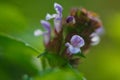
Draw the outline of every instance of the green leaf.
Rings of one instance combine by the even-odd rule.
[[[25,45],[25,44],[18,40],[16,40],[13,38],[1,35],[0,36],[0,72],[2,69],[3,71],[1,72],[0,73],[0,75],[3,75],[9,77],[9,80],[15,80],[22,79],[22,77],[25,73],[26,74],[29,76],[34,76],[38,74],[38,69],[36,64],[34,64],[38,62],[34,61],[37,59],[35,59],[36,57],[37,51],[32,48],[29,45],[29,47]],[[2,77],[5,79],[1,79],[3,80],[7,79],[6,78],[7,77]],[[2,72],[4,71],[4,73]]]
[[[38,28],[30,24],[33,24],[28,21],[27,17],[25,17],[23,11],[22,13],[21,9],[13,5],[5,4],[1,4],[0,2],[0,34],[3,34],[11,36],[15,38],[16,39],[18,39],[25,43],[30,44],[30,46],[34,47],[40,52],[42,52],[44,50],[43,43],[40,41],[42,41],[42,37],[35,37],[34,34],[34,30],[38,29]]]
[[[44,72],[47,72],[43,75],[41,76],[37,76],[36,75],[35,80],[83,80],[84,77],[83,76],[80,72],[79,74],[76,73],[72,70],[64,69],[66,70],[61,70],[57,68],[50,70],[49,69]]]

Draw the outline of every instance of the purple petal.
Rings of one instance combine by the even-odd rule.
[[[46,46],[50,41],[50,37],[51,33],[50,23],[46,21],[42,20],[41,19],[41,24],[42,24],[46,31],[46,33],[45,31],[43,35],[44,37],[44,42]]]
[[[85,44],[84,39],[78,35],[73,35],[70,41],[73,46],[76,47],[83,47]]]
[[[70,53],[75,54],[79,52],[81,52],[80,48],[72,47],[74,46],[69,46],[69,48],[68,48],[70,52]]]
[[[61,5],[57,3],[54,3],[54,7],[57,13],[62,14],[62,11],[63,9]]]
[[[65,45],[65,46],[69,47],[70,45],[71,44],[67,42]]]
[[[48,31],[49,34],[51,32],[50,23],[44,20],[42,20],[40,21],[46,31]]]
[[[57,32],[58,34],[61,30],[62,28],[61,24],[62,26],[62,18],[58,15],[57,15],[54,20],[54,23],[55,29]]]
[[[72,22],[75,23],[75,20],[73,16],[68,16],[66,20],[67,24],[68,23]]]

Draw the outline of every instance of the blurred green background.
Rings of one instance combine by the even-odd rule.
[[[79,67],[80,72],[88,79],[86,80],[120,80],[120,4],[120,0],[0,0],[0,80],[14,80],[12,79],[18,80],[22,80],[20,79],[27,80],[33,80],[32,76],[36,77],[36,80],[42,79],[37,76],[41,67],[39,60],[36,60],[36,56],[39,54],[36,51],[42,52],[44,49],[42,37],[35,37],[33,34],[34,30],[42,28],[40,23],[39,22],[40,20],[45,18],[46,13],[53,13],[55,12],[53,6],[54,2],[56,2],[62,5],[64,9],[63,14],[64,17],[70,14],[69,13],[69,12],[72,7],[83,7],[89,10],[96,12],[100,15],[100,17],[103,22],[105,30],[105,32],[104,36],[102,36],[100,44],[91,48],[89,54],[87,54],[87,58],[82,61]],[[63,80],[63,76],[65,80],[75,80],[75,77],[71,77],[72,73],[63,72],[58,70],[58,74],[54,73],[46,75],[44,79],[44,80],[53,79],[59,80]],[[62,76],[61,78],[58,76]]]

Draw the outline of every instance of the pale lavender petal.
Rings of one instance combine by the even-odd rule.
[[[50,23],[46,21],[42,20],[41,19],[41,23],[45,29],[46,30],[43,35],[44,37],[44,42],[46,46],[50,41],[50,37],[51,33]]]
[[[61,30],[62,26],[60,25],[62,25],[61,21],[61,17],[57,17],[54,19],[54,23],[55,29],[57,32],[58,34]]]
[[[68,47],[68,48],[70,52],[70,53],[74,54],[78,54],[76,53],[81,52],[80,48],[75,47],[71,46]]]
[[[34,35],[37,36],[43,35],[44,32],[42,30],[38,29],[34,31]]]
[[[105,33],[104,29],[101,25],[101,27],[95,30],[95,32],[99,35],[101,35]]]
[[[46,19],[47,20],[49,20],[56,17],[57,14],[53,14],[51,15],[48,13],[47,12]]]
[[[63,9],[61,5],[57,3],[54,3],[54,7],[56,11],[58,14],[62,14],[62,11]]]
[[[44,42],[46,46],[50,41],[50,35],[48,34],[44,34]]]
[[[99,44],[100,40],[100,37],[97,35],[99,34],[93,33],[90,35],[91,39],[91,45],[94,45],[92,46]]]
[[[83,47],[85,44],[84,39],[78,35],[73,35],[70,41],[73,46],[76,47]]]
[[[69,45],[71,44],[67,42],[65,45],[67,47],[71,46]]]
[[[76,47],[74,47],[69,43],[68,42],[64,45],[68,47],[67,50],[70,54],[75,54],[79,52],[81,52],[80,48]]]

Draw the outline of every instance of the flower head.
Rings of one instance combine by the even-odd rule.
[[[41,20],[40,22],[44,28],[45,30],[46,31],[36,30],[34,34],[37,36],[39,35],[43,35],[44,39],[45,46],[45,50],[44,54],[49,55],[49,54],[53,54],[53,57],[49,57],[45,56],[48,60],[50,64],[50,65],[55,66],[55,65],[58,66],[57,64],[61,64],[59,65],[62,66],[66,64],[66,61],[64,62],[65,61],[60,62],[61,60],[67,60],[67,62],[73,66],[79,64],[77,64],[80,58],[80,57],[84,57],[85,54],[91,46],[92,45],[97,45],[100,41],[100,37],[99,37],[103,32],[104,31],[102,25],[103,27],[102,23],[97,15],[92,12],[85,10],[87,9],[82,9],[76,8],[72,9],[71,13],[70,14],[67,18],[68,19],[62,19],[62,13],[63,9],[61,5],[57,3],[54,3],[54,8],[56,12],[57,13],[51,14],[47,13],[46,18],[46,20]],[[48,20],[53,19],[54,27],[54,37],[53,35],[51,39],[51,26]],[[54,57],[61,58],[59,59],[54,58],[57,60],[54,62],[58,62],[56,65],[52,64],[54,59],[53,59]],[[82,53],[79,55],[75,55],[73,54],[78,54],[76,53]],[[54,55],[55,53],[55,57]]]

